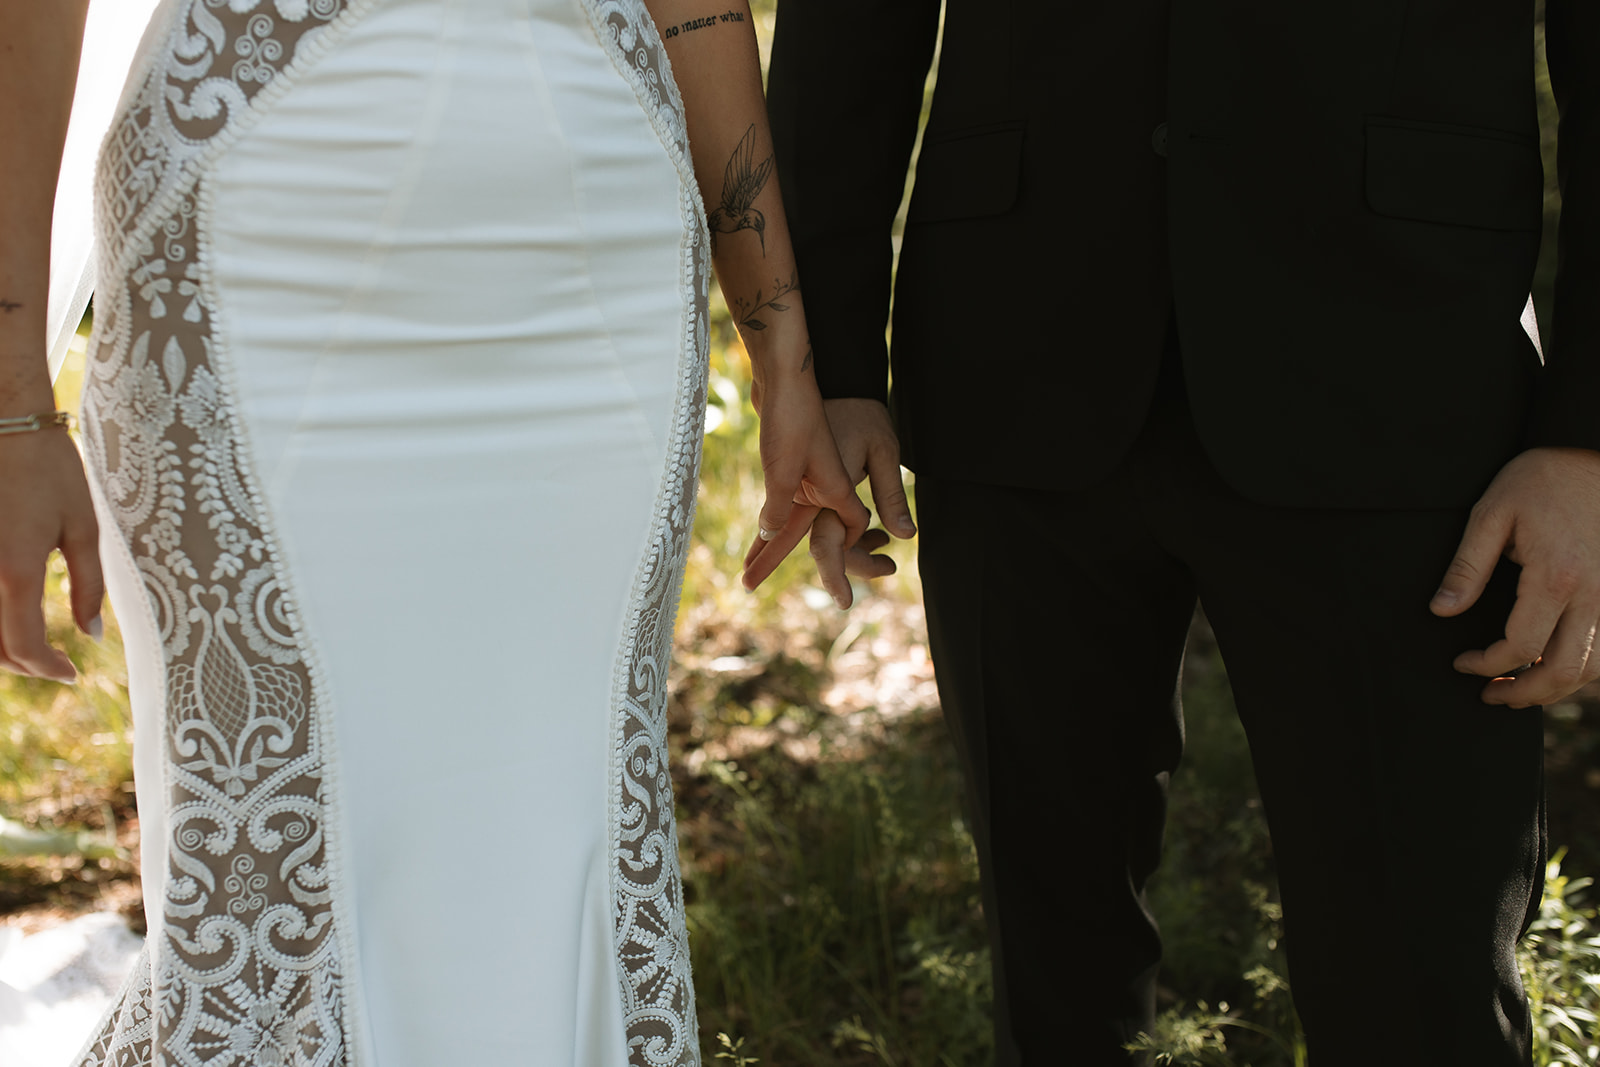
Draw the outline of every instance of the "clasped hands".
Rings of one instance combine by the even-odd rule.
[[[1521,567],[1515,605],[1506,622],[1504,637],[1487,648],[1463,651],[1454,661],[1455,670],[1489,679],[1481,694],[1485,703],[1519,708],[1558,702],[1600,676],[1600,656],[1595,647],[1600,621],[1600,453],[1585,449],[1544,447],[1525,450],[1502,469],[1471,513],[1458,549],[1429,608],[1444,618],[1464,613],[1477,602],[1502,555]],[[755,589],[807,533],[821,584],[843,610],[853,602],[848,576],[875,578],[894,573],[894,561],[875,553],[891,540],[885,529],[868,529],[866,512],[852,488],[867,477],[884,528],[903,539],[916,534],[900,475],[898,442],[885,406],[871,399],[836,399],[823,402],[827,421],[852,490],[841,509],[837,492],[796,498],[792,510],[764,507],[761,526],[776,536],[755,541],[745,559],[744,584]]]
[[[809,534],[809,547],[822,585],[842,611],[854,602],[849,576],[873,578],[894,574],[897,565],[888,556],[874,554],[891,540],[885,529],[867,529],[872,515],[856,495],[855,486],[868,477],[881,520],[899,537],[910,538],[916,531],[900,474],[898,442],[887,409],[875,399],[839,399],[821,401],[824,417],[810,449],[831,451],[834,462],[823,467],[828,472],[838,463],[838,476],[819,483],[778,465],[791,453],[767,438],[768,427],[778,423],[763,412],[761,449],[768,495],[759,520],[761,533],[744,558],[743,584],[751,591],[764,581],[800,541]],[[791,495],[786,488],[791,484],[798,486]]]

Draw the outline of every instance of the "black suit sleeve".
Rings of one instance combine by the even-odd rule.
[[[885,333],[891,294],[892,226],[901,201],[938,28],[940,0],[783,0],[779,7],[768,82],[768,104],[781,187],[802,284],[818,382],[824,397],[867,397],[886,400],[888,367]]]
[[[1559,111],[1558,174],[1563,199],[1552,327],[1545,349],[1546,363],[1532,427],[1532,445],[1585,447],[1600,450],[1600,6],[1592,0],[1546,0],[1547,51],[1552,85]]]

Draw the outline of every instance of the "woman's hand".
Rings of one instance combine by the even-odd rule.
[[[753,591],[806,535],[820,509],[836,511],[845,527],[845,549],[853,546],[867,529],[871,514],[857,496],[840,458],[815,381],[808,368],[802,372],[758,377],[751,396],[760,418],[759,444],[767,496],[759,516],[760,534],[750,548],[744,562],[743,584]],[[843,589],[827,588],[842,609],[850,604],[848,584]]]
[[[76,679],[76,670],[66,655],[48,644],[42,607],[47,560],[52,550],[60,548],[68,567],[73,615],[81,630],[98,640],[102,631],[100,615],[105,588],[98,555],[98,529],[81,457],[64,429],[48,428],[36,432],[0,437],[0,563],[0,669],[70,683]]]
[[[0,327],[0,418],[22,417],[52,409],[54,404],[44,357],[53,202],[73,98],[88,0],[0,0],[0,169]],[[99,564],[97,529],[80,456],[66,432],[54,427],[0,437],[0,668],[70,682],[77,674],[67,657],[47,644],[42,605],[49,552],[60,547],[68,562],[75,618],[86,633],[96,634],[103,588]]]

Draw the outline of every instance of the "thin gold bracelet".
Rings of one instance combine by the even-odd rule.
[[[29,433],[52,427],[70,427],[73,418],[69,412],[60,410],[21,417],[0,419],[0,435]]]

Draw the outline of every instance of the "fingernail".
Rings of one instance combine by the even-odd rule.
[[[104,625],[101,616],[97,615],[88,623],[87,630],[88,635],[97,643],[101,643],[104,638]]]
[[[916,531],[916,527],[913,521],[908,518],[902,518],[898,526],[904,537],[910,537],[915,535]]]
[[[1459,596],[1454,592],[1441,587],[1434,595],[1433,600],[1434,604],[1441,607],[1453,607],[1459,600]]]

